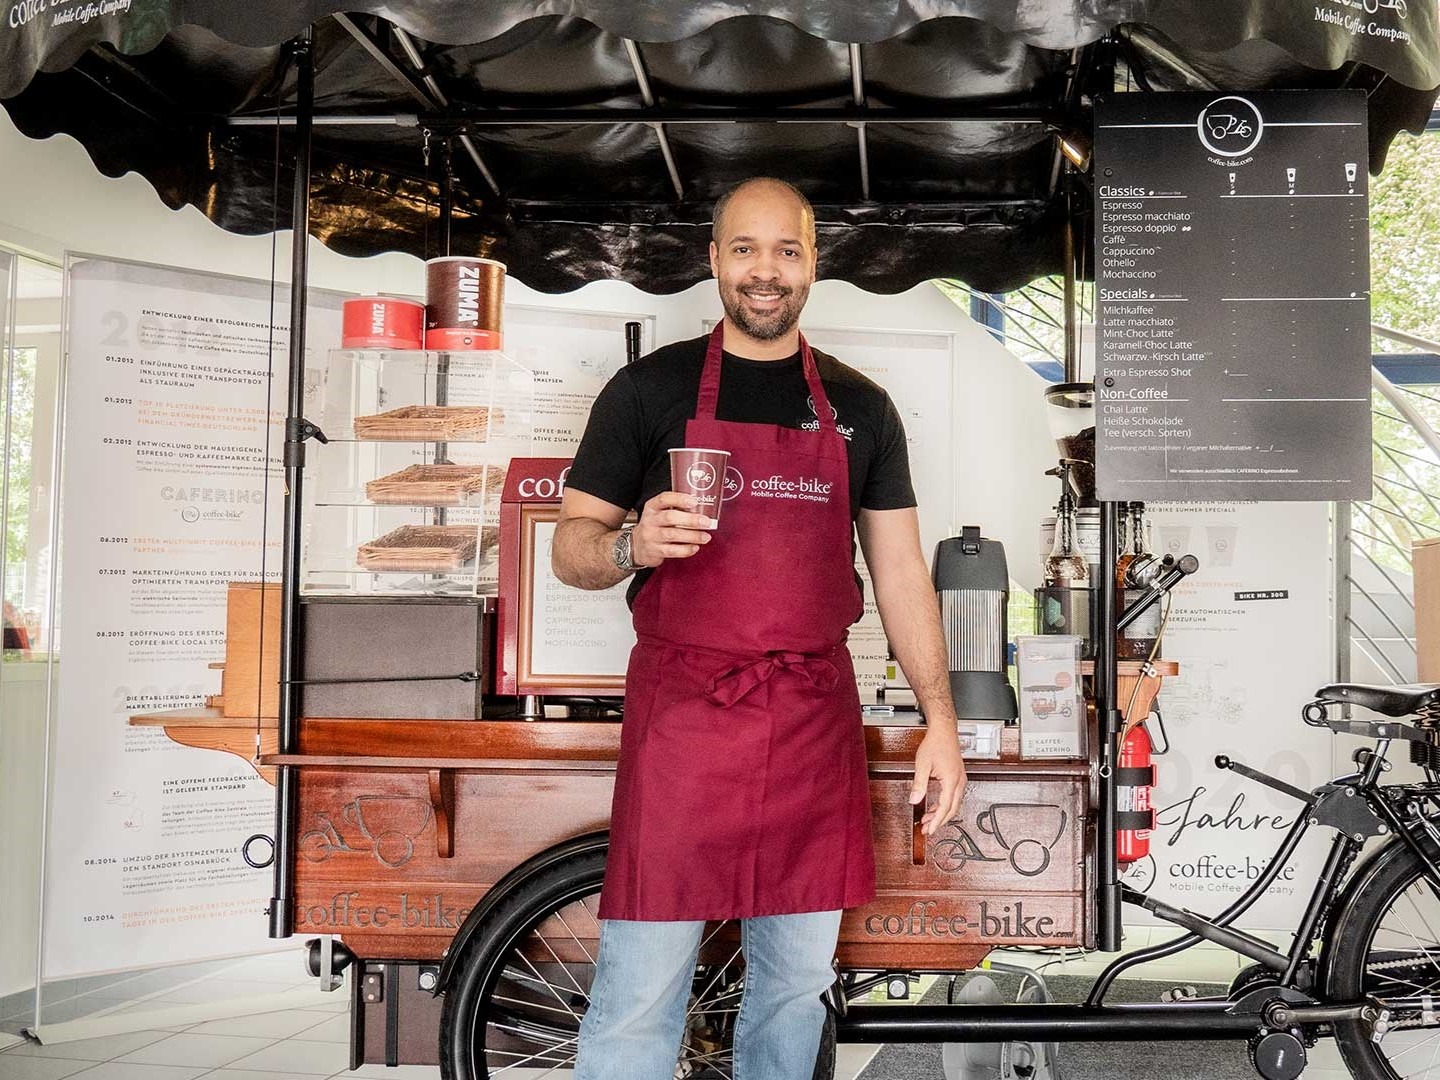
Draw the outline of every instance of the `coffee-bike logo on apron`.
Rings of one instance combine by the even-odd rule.
[[[729,501],[739,496],[744,491],[744,478],[742,473],[736,468],[732,466],[727,466],[723,482],[722,501]]]
[[[776,474],[764,479],[757,479],[750,482],[749,493],[752,497],[794,500],[829,504],[834,484],[816,477],[802,477],[790,478]]]

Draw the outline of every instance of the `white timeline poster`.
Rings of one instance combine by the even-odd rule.
[[[938,541],[956,532],[954,497],[954,457],[952,432],[953,334],[906,331],[823,329],[805,329],[806,341],[870,378],[886,390],[901,415],[907,441],[911,473],[919,508],[922,553],[929,559]],[[854,660],[862,703],[874,703],[875,689],[883,684],[887,642],[875,600],[873,586],[858,550],[856,563],[865,587],[865,614],[850,630],[849,646]]]
[[[224,658],[226,582],[260,578],[263,549],[267,578],[280,578],[283,424],[286,400],[287,306],[280,304],[272,343],[268,283],[99,259],[76,259],[70,266],[64,498],[63,631],[47,858],[44,968],[48,978],[237,954],[266,942],[265,905],[271,890],[270,872],[249,869],[239,855],[245,837],[273,829],[273,790],[237,755],[176,745],[159,728],[129,726],[128,715],[200,707],[220,682],[208,665]],[[313,293],[307,331],[316,356],[339,338],[339,297]],[[267,422],[267,353],[274,356],[275,384]],[[265,480],[267,426],[269,434],[268,528]]]
[[[604,386],[626,363],[625,324],[631,320],[642,323],[642,354],[654,348],[654,316],[506,306],[505,313],[505,353],[535,375],[534,419],[532,452],[533,456],[570,457],[578,449],[594,400]]]
[[[1148,515],[1157,552],[1197,556],[1200,570],[1178,588],[1163,638],[1163,657],[1180,663],[1179,675],[1166,680],[1158,698],[1172,750],[1155,758],[1159,777],[1152,798],[1158,824],[1150,839],[1150,856],[1132,867],[1125,881],[1168,903],[1213,916],[1231,904],[1259,875],[1303,805],[1297,800],[1213,764],[1221,753],[1306,791],[1332,778],[1332,734],[1303,725],[1299,711],[1318,688],[1330,681],[1333,649],[1328,589],[1330,544],[1327,503],[1229,503],[1156,504]],[[1334,832],[1313,829],[1266,895],[1240,920],[1249,927],[1294,929]],[[1158,921],[1127,904],[1125,921],[1154,924]]]

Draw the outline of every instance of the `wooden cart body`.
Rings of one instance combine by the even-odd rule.
[[[462,722],[314,719],[302,725],[301,752],[268,759],[300,769],[296,932],[338,934],[361,958],[439,959],[479,899],[516,866],[572,838],[607,831],[621,724],[589,721]],[[866,726],[879,893],[872,903],[846,912],[841,931],[840,964],[847,967],[963,970],[974,966],[997,944],[1082,945],[1086,943],[1090,766],[1082,762],[1020,762],[1013,737],[1001,762],[973,762],[962,813],[929,839],[918,830],[919,809],[910,804],[914,756],[924,729],[917,726]]]
[[[529,866],[582,837],[602,846],[607,832],[622,723],[608,720],[440,720],[423,718],[303,717],[296,751],[280,754],[275,716],[278,697],[265,650],[277,637],[279,603],[262,604],[258,585],[231,585],[222,693],[204,713],[165,713],[132,718],[132,723],[159,725],[178,743],[239,754],[273,783],[277,768],[289,767],[297,778],[293,923],[296,934],[336,936],[356,958],[352,1062],[431,1063],[436,1062],[441,1002],[433,993],[444,957],[484,922],[483,900],[501,896]],[[842,971],[960,972],[976,967],[993,948],[1009,946],[1094,946],[1097,772],[1089,759],[1023,760],[1017,726],[1003,728],[999,758],[967,760],[968,783],[960,813],[929,838],[919,828],[925,805],[910,804],[915,756],[926,729],[917,721],[865,724],[878,894],[872,902],[844,913],[836,958]],[[1161,663],[1146,676],[1138,663],[1121,667],[1120,692],[1132,720],[1147,716],[1163,674],[1174,674],[1175,664]],[[572,937],[577,960],[599,948],[593,927]],[[1087,743],[1096,737],[1092,710]]]

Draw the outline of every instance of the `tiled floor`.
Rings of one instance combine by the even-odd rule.
[[[0,1053],[0,1080],[292,1080],[323,1080],[346,1077],[380,1080],[438,1080],[439,1068],[410,1066],[389,1069],[375,1065],[348,1072],[348,994],[343,990],[330,995],[315,991],[301,1006],[199,1023],[177,1024],[80,1041],[41,1045],[30,1041]],[[173,976],[157,975],[135,983],[135,994],[149,993],[145,1001],[115,1001],[108,1006],[108,1015],[163,1010],[215,1000],[228,988],[229,995],[290,992],[316,985],[302,974],[297,952],[252,958],[226,967],[223,975],[175,985]],[[1243,963],[1235,955],[1212,946],[1200,946],[1131,973],[1156,980],[1157,993],[1167,985],[1201,981],[1228,981]],[[1344,1080],[1348,1077],[1331,1042],[1322,1042],[1312,1053],[1305,1080]],[[841,1045],[835,1080],[853,1080],[877,1050],[871,1046]],[[1114,957],[1070,957],[1045,969],[1052,974],[1094,974]],[[1030,965],[1058,958],[996,952],[991,959]],[[1146,944],[1152,934],[1145,928],[1129,928],[1126,935],[1126,950]],[[93,1001],[64,1011],[84,1016],[94,1015]],[[1157,929],[1157,940],[1167,933]]]

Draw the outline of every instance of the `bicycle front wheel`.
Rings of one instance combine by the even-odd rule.
[[[599,940],[598,900],[607,852],[599,848],[555,862],[522,883],[495,907],[460,959],[442,1009],[440,1053],[443,1080],[535,1080],[570,1076],[575,1063],[580,1023],[589,1004]],[[744,984],[744,961],[739,945],[739,923],[709,924],[693,981],[675,1080],[733,1080],[732,1033]],[[828,1011],[812,1080],[833,1080],[836,1053],[834,1015]]]
[[[1429,882],[1420,859],[1406,847],[1399,847],[1386,855],[1333,932],[1333,951],[1328,964],[1329,995],[1338,1001],[1370,995],[1383,999],[1414,998],[1434,994],[1440,1002],[1440,892]],[[1391,1028],[1379,1044],[1372,1041],[1367,1027],[1359,1021],[1338,1022],[1334,1033],[1343,1059],[1356,1080],[1440,1080],[1440,1018],[1419,1008],[1392,1010]]]

